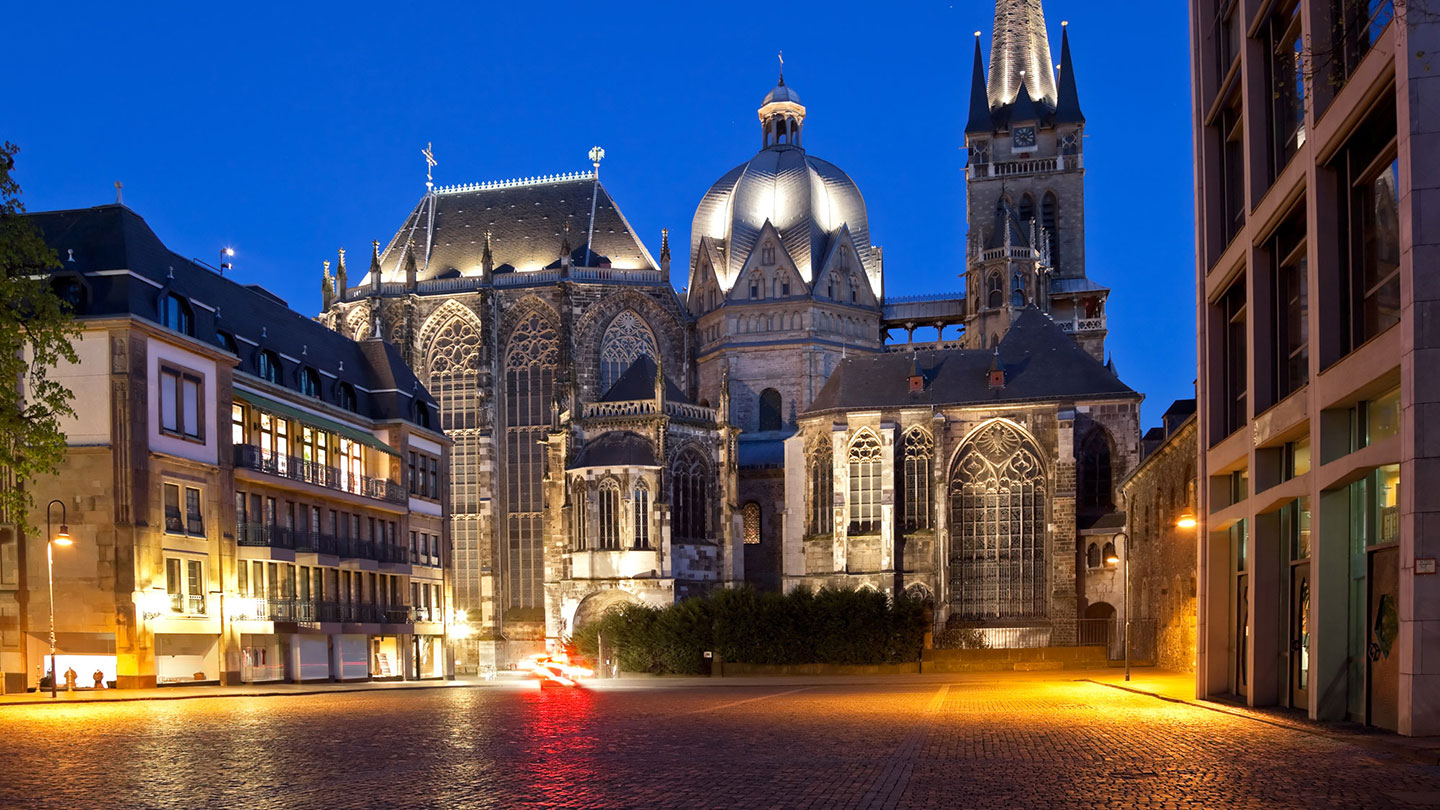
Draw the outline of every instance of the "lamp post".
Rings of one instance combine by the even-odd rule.
[[[57,698],[57,688],[58,672],[56,668],[55,605],[53,581],[53,549],[54,545],[69,546],[73,542],[68,533],[65,503],[55,498],[47,504],[46,511],[47,530],[46,534],[50,621],[49,632],[51,692],[52,699]],[[53,534],[51,516],[55,505],[61,506],[61,523],[59,535]]]
[[[1123,531],[1114,536],[1117,543],[1117,553],[1106,561],[1112,564],[1123,564],[1122,601],[1122,612],[1124,616],[1123,638],[1124,660],[1125,673],[1124,678],[1127,682],[1131,680],[1129,637],[1130,623],[1130,617],[1128,609],[1129,574],[1128,547],[1128,537]],[[1124,558],[1122,561],[1119,555],[1119,548],[1124,545]]]
[[[221,249],[220,256],[219,270],[222,277],[226,270],[232,269],[232,263],[227,259],[231,259],[235,254],[233,248],[227,246]]]

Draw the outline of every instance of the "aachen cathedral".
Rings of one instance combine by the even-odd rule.
[[[988,65],[977,37],[966,139],[969,234],[964,249],[962,296],[886,297],[883,253],[872,241],[862,192],[844,171],[807,150],[806,107],[783,76],[758,107],[760,149],[700,194],[692,224],[684,292],[672,288],[670,239],[653,255],[593,173],[429,188],[386,246],[375,245],[367,272],[352,283],[342,251],[333,281],[327,269],[323,323],[354,338],[381,336],[399,348],[440,405],[443,427],[453,440],[450,500],[455,602],[475,627],[460,665],[504,665],[555,642],[616,604],[631,600],[660,605],[744,583],[763,589],[850,587],[920,597],[932,604],[936,627],[1015,628],[1038,634],[1070,634],[1091,606],[1086,586],[1087,551],[1124,523],[1115,508],[1114,487],[1138,461],[1140,395],[1123,383],[1105,357],[1107,288],[1087,277],[1084,232],[1084,123],[1066,34],[1053,64],[1040,0],[998,0]],[[919,343],[914,333],[933,329],[938,340]]]

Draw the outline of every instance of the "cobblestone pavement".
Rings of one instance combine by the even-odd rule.
[[[893,679],[845,683],[644,682],[576,689],[524,686],[11,707],[0,708],[0,807],[199,807],[912,808],[1066,807],[1440,807],[1440,769],[1329,735],[1128,692],[1055,674],[1052,679],[993,676],[930,681]]]

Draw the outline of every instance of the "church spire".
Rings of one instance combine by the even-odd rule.
[[[338,297],[343,300],[345,293],[348,288],[348,278],[345,257],[346,252],[343,247],[338,249],[337,290]]]
[[[1041,0],[997,0],[996,6],[988,84],[988,95],[991,108],[1009,104],[1016,98],[1023,83],[1032,101],[1054,108],[1057,95]]]
[[[965,129],[966,133],[983,132],[991,132],[993,128],[980,39],[981,34],[978,30],[975,35],[975,45],[969,115]]]
[[[1056,122],[1061,123],[1083,123],[1085,118],[1080,108],[1068,40],[1068,26],[1066,22],[1062,22],[1061,60],[1058,81],[1058,92],[1056,112]]]

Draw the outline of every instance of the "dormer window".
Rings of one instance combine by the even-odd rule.
[[[162,302],[162,319],[165,326],[173,330],[189,336],[194,335],[193,312],[188,302],[181,296],[174,294],[168,294]]]
[[[229,333],[222,331],[217,331],[216,336],[216,343],[222,348],[232,354],[238,354],[238,348],[234,339]]]
[[[342,383],[338,386],[337,393],[337,401],[340,407],[350,411],[358,411],[356,391],[350,383]]]
[[[258,355],[257,366],[258,376],[267,381],[276,384],[281,384],[282,365],[279,355],[271,350],[264,350]]]
[[[319,398],[321,385],[319,372],[312,368],[306,368],[301,375],[301,389],[302,393],[308,396]]]

